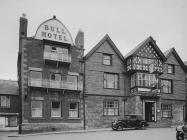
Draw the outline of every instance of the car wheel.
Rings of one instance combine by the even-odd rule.
[[[121,125],[120,124],[117,128],[118,131],[122,131],[123,130],[123,126]]]
[[[179,140],[184,140],[184,135],[179,132],[177,132],[176,135],[176,139]]]

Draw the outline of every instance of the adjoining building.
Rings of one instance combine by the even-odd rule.
[[[125,109],[124,102],[125,104],[125,77],[124,73],[125,69],[124,58],[113,42],[107,34],[84,58],[85,63],[84,67],[85,71],[85,82],[84,86],[85,90],[84,94],[85,106],[85,124],[86,128],[94,128],[111,127],[111,123],[114,119],[119,118],[123,118]]]
[[[83,116],[82,91],[83,79],[82,64],[81,60],[84,54],[84,33],[81,31],[79,31],[75,40],[75,45],[70,33],[63,23],[54,16],[54,17],[42,23],[38,28],[34,37],[27,37],[27,20],[24,16],[20,18],[20,38],[19,42],[18,65],[18,80],[21,99],[21,109],[22,109],[20,118],[21,126],[23,133],[26,133],[28,131],[48,131],[76,129],[82,129],[83,125]]]
[[[0,80],[0,128],[13,127],[17,127],[18,125],[18,119],[20,108],[19,101],[18,86],[17,81],[7,80]]]

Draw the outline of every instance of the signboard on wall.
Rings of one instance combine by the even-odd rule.
[[[66,27],[58,20],[55,18],[51,18],[53,19],[50,19],[42,23],[38,28],[35,35],[35,38],[41,40],[45,39],[48,40],[59,42],[70,44],[72,45],[73,43],[73,41],[70,33]]]

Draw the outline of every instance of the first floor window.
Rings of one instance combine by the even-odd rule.
[[[42,117],[43,115],[43,102],[38,100],[39,101],[31,101],[31,116],[34,117]]]
[[[10,96],[1,96],[1,107],[10,107]]]
[[[119,104],[117,100],[104,100],[104,115],[112,116],[117,115],[119,115]]]
[[[170,104],[161,104],[161,109],[162,117],[165,118],[171,118],[172,116],[172,105]]]
[[[164,79],[162,80],[161,81],[161,92],[166,93],[172,93],[172,80],[168,80]]]
[[[61,102],[59,101],[52,101],[51,104],[51,117],[61,117]]]
[[[72,103],[70,103],[69,106],[69,118],[78,118],[78,113],[79,109],[77,108],[79,108],[79,104],[76,102]]]
[[[104,88],[118,89],[119,87],[119,74],[108,73],[104,73]]]

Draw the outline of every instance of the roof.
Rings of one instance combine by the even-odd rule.
[[[8,80],[4,80],[0,79],[0,94],[13,95],[18,95],[18,85],[17,81]]]
[[[157,45],[156,44],[155,40],[150,36],[149,37],[136,46],[136,47],[123,57],[125,57],[125,59],[126,59],[131,56],[134,55],[140,51],[138,50],[141,50],[147,43],[151,42],[152,43],[155,50],[164,62],[166,59],[164,55]]]
[[[123,56],[114,43],[111,39],[107,33],[99,42],[96,46],[91,49],[84,57],[84,59],[88,59],[102,44],[106,41],[110,44],[113,49],[120,58],[123,62],[124,61],[124,57]]]
[[[184,62],[185,66],[187,66],[187,61]]]
[[[171,54],[173,54],[183,69],[185,73],[186,72],[186,68],[184,63],[176,51],[175,48],[172,48],[170,49],[165,52],[164,53],[165,57],[168,59]]]

